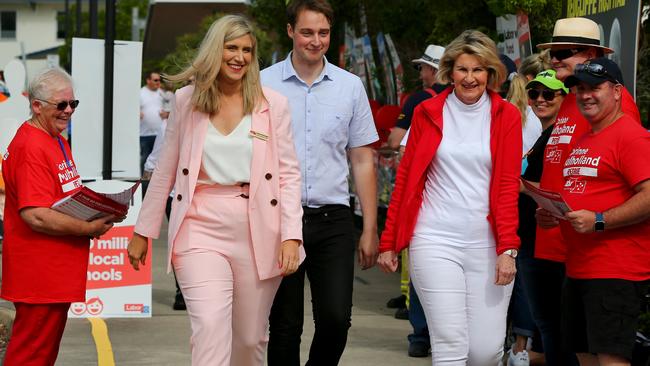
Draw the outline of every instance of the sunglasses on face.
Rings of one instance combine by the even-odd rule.
[[[577,64],[575,67],[575,72],[577,73],[581,72],[586,73],[598,77],[603,77],[616,84],[620,83],[618,80],[608,73],[605,67],[599,64],[584,63],[586,64]]]
[[[541,93],[541,95],[545,101],[552,101],[557,96],[557,92],[552,90],[546,89],[542,90],[534,89],[530,89],[527,91],[528,97],[532,100],[537,100],[540,95]]]
[[[549,54],[552,60],[553,57],[559,61],[572,57],[576,54],[581,52],[585,50],[585,48],[577,48],[575,49],[570,49],[550,50]]]
[[[74,110],[78,106],[79,102],[79,100],[62,101],[57,103],[48,101],[47,100],[37,99],[38,100],[42,102],[44,102],[51,105],[55,105],[57,110],[62,111],[63,111],[69,106]]]
[[[150,79],[154,82],[159,82],[162,80],[158,79]]]

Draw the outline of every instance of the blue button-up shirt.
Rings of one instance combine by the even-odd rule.
[[[325,65],[321,73],[311,86],[307,85],[298,75],[293,67],[290,54],[285,60],[277,63],[261,72],[262,84],[279,92],[287,97],[290,103],[294,142],[302,173],[302,206],[318,207],[327,204],[338,204],[349,205],[349,199],[347,149],[367,145],[378,140],[378,136],[365,90],[359,77],[331,64],[325,59]]]

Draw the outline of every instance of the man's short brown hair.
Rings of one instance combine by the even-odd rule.
[[[287,15],[288,21],[292,28],[295,28],[296,23],[299,13],[304,10],[310,10],[318,13],[322,13],[327,19],[331,27],[333,20],[334,12],[331,6],[327,0],[294,0],[287,6]]]

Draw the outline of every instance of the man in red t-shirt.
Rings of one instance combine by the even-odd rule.
[[[50,208],[57,201],[81,189],[81,181],[68,144],[60,134],[65,128],[78,103],[74,98],[71,77],[62,69],[48,69],[37,74],[29,84],[29,98],[32,117],[20,126],[3,157],[2,170],[6,194],[5,221],[5,236],[3,244],[1,297],[14,303],[16,314],[4,362],[4,366],[52,366],[55,362],[71,302],[85,301],[86,275],[89,251],[89,237],[99,237],[112,227],[115,217],[110,216],[88,222],[60,213]]]
[[[561,344],[561,301],[562,287],[565,277],[566,244],[558,227],[546,229],[539,227],[536,229],[534,275],[526,285],[530,290],[536,292],[535,297],[539,302],[529,300],[532,315],[541,334],[547,365],[578,365],[574,355],[564,350]],[[586,18],[563,18],[556,22],[551,42],[538,45],[540,49],[550,49],[551,62],[557,78],[563,81],[573,73],[576,65],[613,52],[613,50],[600,45],[600,30],[595,22]],[[555,125],[544,152],[544,159],[540,187],[548,191],[562,192],[564,185],[564,178],[562,174],[564,163],[576,142],[589,129],[589,125],[578,109],[574,88],[565,98],[558,114]],[[623,87],[621,105],[624,113],[640,123],[638,110],[631,95]]]
[[[576,98],[580,112],[589,123],[591,129],[577,140],[563,166],[564,185],[562,195],[572,211],[565,213],[565,220],[560,225],[567,247],[566,265],[567,279],[563,293],[563,317],[565,346],[578,354],[581,364],[628,365],[632,357],[641,299],[646,292],[650,273],[650,134],[632,118],[624,113],[621,107],[624,91],[620,69],[612,60],[602,57],[577,65],[573,75],[564,80],[567,87],[577,86]],[[545,209],[538,212],[538,223],[542,226],[557,226],[558,222]]]

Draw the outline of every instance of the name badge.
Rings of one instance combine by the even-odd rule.
[[[252,130],[250,130],[249,135],[255,138],[257,138],[263,141],[268,141],[269,136],[263,133]]]

